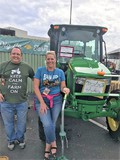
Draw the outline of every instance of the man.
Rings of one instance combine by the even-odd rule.
[[[25,148],[24,133],[25,135],[26,127],[26,120],[28,108],[26,92],[27,90],[27,79],[29,76],[32,80],[34,76],[34,72],[32,68],[27,64],[23,62],[22,61],[22,52],[20,48],[19,47],[15,47],[11,50],[10,55],[10,61],[4,62],[0,64],[0,99],[1,109],[1,113],[5,127],[5,130],[7,135],[8,145],[8,149],[13,150],[17,141],[21,149]],[[17,117],[16,128],[15,127],[14,116],[16,113]]]

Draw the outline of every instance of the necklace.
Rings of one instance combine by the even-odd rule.
[[[55,68],[53,71],[49,71],[46,67],[47,75],[46,81],[45,79],[44,82],[43,81],[45,88],[43,91],[43,94],[46,95],[48,95],[50,91],[50,89],[53,85],[54,82],[53,81],[55,70]],[[52,74],[51,75],[51,73],[52,73]]]
[[[55,72],[56,69],[55,69],[52,71],[50,71],[46,68],[47,69],[48,81],[53,81],[54,76]]]

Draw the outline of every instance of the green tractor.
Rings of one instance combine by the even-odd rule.
[[[57,60],[57,66],[65,72],[67,87],[70,88],[70,93],[67,99],[67,104],[64,110],[64,115],[76,118],[81,118],[86,121],[93,118],[102,117],[106,117],[106,121],[107,127],[111,136],[114,140],[118,141],[120,136],[120,90],[110,90],[112,77],[117,77],[118,79],[119,75],[113,75],[107,65],[106,45],[103,39],[103,35],[109,30],[105,27],[95,26],[73,25],[67,25],[62,24],[60,25],[51,25],[48,34],[50,38],[50,50],[54,50],[56,52]],[[39,134],[41,139],[43,139],[43,131],[40,120],[39,122]],[[106,55],[104,60],[104,54]]]

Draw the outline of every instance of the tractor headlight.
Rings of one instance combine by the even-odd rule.
[[[62,27],[62,31],[65,32],[66,30],[66,28],[64,27]]]

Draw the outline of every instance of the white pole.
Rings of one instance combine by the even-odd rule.
[[[70,5],[70,24],[71,24],[72,12],[72,0],[71,0]]]

